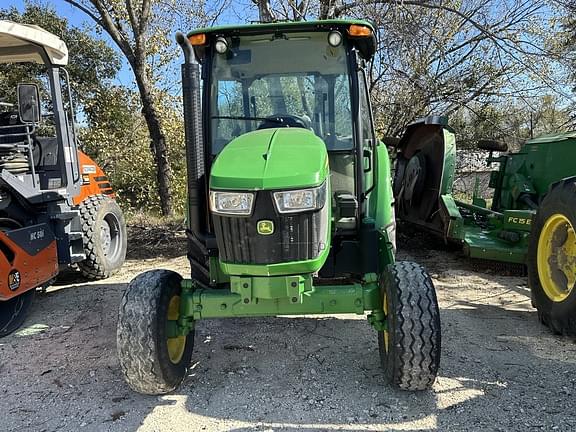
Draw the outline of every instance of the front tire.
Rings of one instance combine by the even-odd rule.
[[[128,385],[134,390],[140,393],[154,395],[167,393],[177,388],[184,378],[191,359],[194,342],[194,330],[184,336],[168,337],[167,329],[168,321],[178,320],[182,277],[173,271],[165,270],[152,270],[139,275],[131,281],[121,300],[117,330],[117,349],[121,367]]]
[[[576,335],[576,180],[569,180],[557,184],[543,200],[533,221],[527,260],[528,278],[533,304],[538,311],[538,315],[541,322],[546,325],[556,334]]]
[[[28,314],[35,295],[35,289],[31,289],[21,294],[6,301],[0,301],[0,337],[4,337],[18,329],[24,322]]]
[[[79,263],[78,266],[84,276],[94,280],[107,278],[118,271],[125,261],[127,245],[127,237],[125,221],[122,211],[116,202],[110,198],[102,195],[95,195],[87,198],[79,205],[82,224],[83,242],[86,259]]]
[[[441,334],[439,310],[435,290],[431,280],[424,268],[412,262],[396,262],[381,278],[381,296],[386,317],[387,330],[378,333],[378,339],[381,363],[389,383],[403,390],[415,391],[429,389],[435,381],[440,363],[441,349]]]

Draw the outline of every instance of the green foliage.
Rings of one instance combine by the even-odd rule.
[[[557,96],[546,95],[536,98],[532,98],[529,106],[522,102],[510,101],[502,101],[498,104],[490,104],[470,103],[468,108],[459,110],[450,117],[450,125],[455,129],[459,148],[475,148],[477,141],[481,139],[494,139],[505,141],[511,149],[518,149],[525,140],[541,135],[566,130],[571,123],[570,110],[562,106]]]
[[[119,55],[103,41],[92,36],[88,28],[78,28],[71,26],[67,19],[58,15],[51,7],[28,2],[22,14],[16,8],[0,9],[0,19],[7,19],[20,23],[35,24],[57,35],[66,42],[69,52],[69,64],[66,68],[70,74],[73,98],[77,108],[83,112],[82,123],[79,127],[81,148],[98,162],[108,175],[123,207],[127,209],[136,208],[158,213],[160,206],[156,178],[156,169],[150,149],[150,141],[147,127],[141,112],[141,103],[137,93],[124,87],[110,85],[111,80],[115,78],[121,65]],[[165,129],[166,140],[170,150],[168,156],[173,168],[175,209],[178,213],[183,214],[185,188],[185,169],[181,117],[178,113],[178,103],[166,93],[155,92],[160,120]],[[0,65],[0,97],[15,103],[16,84],[20,82],[34,82],[40,85],[44,101],[49,101],[49,91],[44,65],[27,64],[11,65]]]
[[[124,209],[140,209],[153,213],[160,213],[160,201],[157,190],[156,169],[150,149],[150,141],[145,121],[140,112],[140,103],[138,94],[123,87],[114,86],[100,89],[85,105],[89,125],[81,129],[82,148],[96,160],[108,175],[117,193],[119,201]],[[165,93],[158,103],[160,119],[165,130],[173,176],[174,209],[176,214],[183,214],[186,194],[186,170],[182,120],[175,101]]]
[[[37,25],[61,38],[67,45],[69,52],[69,64],[66,68],[70,75],[74,102],[82,106],[87,98],[91,98],[101,87],[106,86],[108,81],[116,76],[121,65],[118,54],[104,42],[91,36],[88,28],[82,29],[71,26],[67,19],[58,15],[52,7],[28,2],[25,9],[21,14],[16,8],[0,9],[0,18],[20,23]],[[0,65],[0,96],[14,99],[16,84],[25,81],[41,84],[44,95],[48,93],[44,76],[44,65],[22,64],[15,67],[11,65]]]

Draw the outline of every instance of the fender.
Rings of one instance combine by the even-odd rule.
[[[566,177],[558,181],[554,182],[549,185],[547,193],[551,193],[549,192],[558,185],[560,184],[571,183],[576,182],[576,176],[568,176],[570,177]]]
[[[115,195],[113,191],[108,178],[99,165],[91,158],[81,151],[78,151],[78,158],[82,182],[79,194],[73,198],[73,204],[78,205],[87,198],[94,195],[105,195],[115,199]]]

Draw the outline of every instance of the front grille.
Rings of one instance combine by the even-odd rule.
[[[238,264],[271,264],[292,261],[301,261],[317,258],[326,246],[328,224],[327,205],[319,211],[288,214],[278,214],[272,200],[272,191],[259,191],[255,198],[253,214],[247,217],[233,216],[226,216],[213,214],[214,228],[218,245],[220,259],[224,262]],[[261,220],[271,220],[274,224],[274,233],[270,235],[262,235],[257,232],[257,223]]]

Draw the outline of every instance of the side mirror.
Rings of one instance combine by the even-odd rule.
[[[479,149],[491,151],[506,152],[508,151],[508,145],[504,142],[493,140],[489,140],[485,139],[487,140],[479,140],[477,144],[477,146]]]
[[[34,84],[18,84],[17,90],[18,100],[18,110],[21,123],[32,124],[36,124],[40,122],[41,112],[40,99],[38,86]]]

